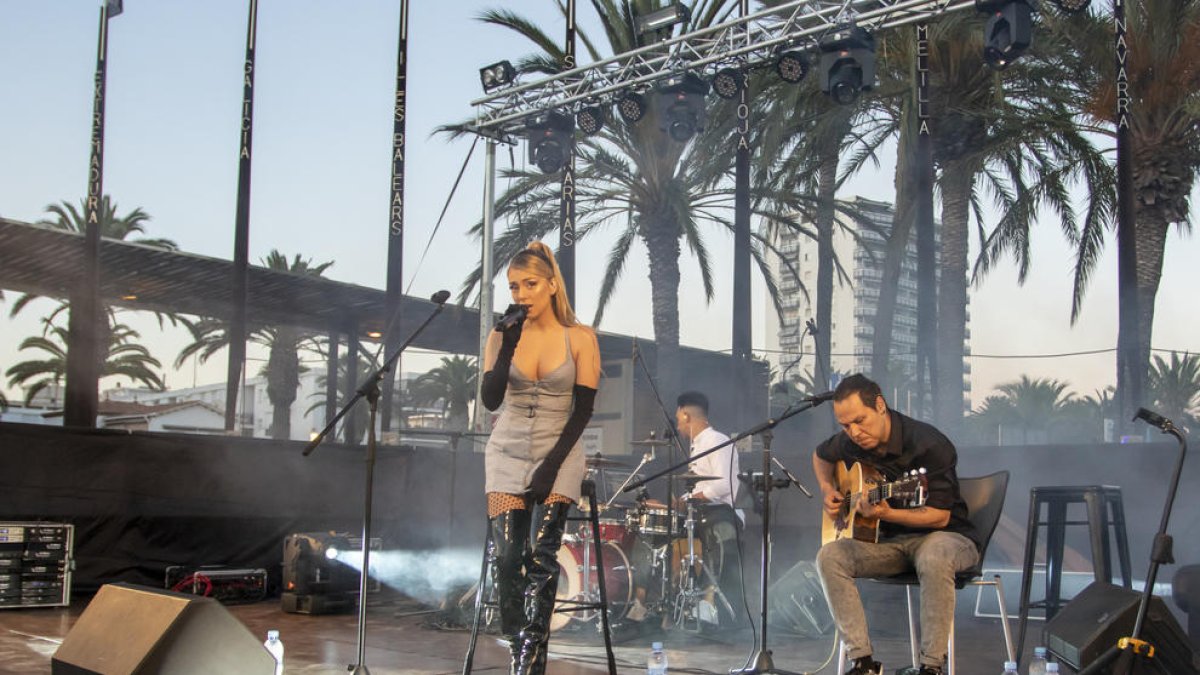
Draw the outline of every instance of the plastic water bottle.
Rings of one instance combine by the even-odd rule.
[[[1054,662],[1049,662],[1046,666],[1046,671],[1047,675],[1058,675],[1059,671],[1059,664]]]
[[[1029,664],[1027,675],[1046,675],[1047,671],[1047,649],[1044,647],[1035,647],[1033,657]]]
[[[1004,664],[1004,670],[1002,675],[1019,675],[1017,663],[1013,661],[1006,661]]]
[[[653,642],[651,650],[647,660],[647,675],[667,675],[668,671],[668,660],[664,650],[662,642]]]
[[[275,661],[275,675],[283,675],[284,646],[279,638],[279,630],[269,630],[267,633],[267,638],[264,643],[264,647],[271,655]]]

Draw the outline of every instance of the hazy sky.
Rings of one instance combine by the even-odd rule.
[[[357,0],[347,3],[262,0],[259,7],[250,253],[255,262],[273,249],[335,263],[327,277],[379,288],[384,286],[394,83],[399,9],[397,0]],[[111,21],[104,190],[126,211],[139,206],[151,215],[150,236],[173,238],[184,251],[222,258],[232,257],[240,112],[247,12],[247,0],[126,0],[125,13]],[[418,296],[444,288],[457,292],[478,257],[478,245],[465,231],[481,214],[483,147],[477,148],[451,208],[421,267],[416,266],[471,143],[430,136],[435,126],[471,116],[469,101],[481,95],[477,70],[482,65],[529,52],[522,39],[474,19],[485,7],[514,6],[560,37],[564,23],[551,0],[524,0],[520,3],[414,0],[410,25],[405,281]],[[0,216],[35,222],[51,202],[78,201],[85,188],[99,4],[92,0],[0,0]],[[1055,222],[1047,221],[1035,232],[1032,275],[1020,288],[1010,262],[971,290],[972,375],[976,403],[994,385],[1026,374],[1067,379],[1080,394],[1114,382],[1114,354],[1052,358],[982,358],[1057,354],[1114,348],[1116,339],[1115,250],[1110,240],[1078,325],[1069,325],[1072,259]],[[1194,237],[1170,233],[1154,334],[1154,347],[1200,350],[1192,290],[1200,285],[1200,247]],[[717,287],[714,302],[704,305],[696,266],[684,258],[680,339],[687,345],[719,350],[730,348],[731,238],[714,230],[709,238]],[[601,330],[652,337],[645,250],[638,246]],[[612,238],[601,236],[578,245],[577,310],[586,321],[593,316],[602,267]],[[16,352],[21,338],[34,332],[46,305],[35,305],[15,320],[0,319],[0,370],[25,357]],[[841,195],[893,199],[890,154],[879,170],[854,179]],[[152,322],[138,322],[158,358],[168,365],[185,341],[181,331],[159,332]],[[763,297],[755,281],[754,345],[763,345]],[[200,384],[224,378],[223,359],[197,372]],[[168,372],[169,385],[191,385],[193,368]],[[580,2],[581,24],[591,24],[590,5]],[[497,165],[509,166],[509,150],[501,146]],[[507,303],[504,286],[497,283],[498,307]],[[405,370],[422,367],[420,359],[406,360]],[[524,163],[524,145],[514,150],[517,163]]]

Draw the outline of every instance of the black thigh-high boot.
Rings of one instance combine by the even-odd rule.
[[[525,624],[525,596],[526,584],[525,571],[529,550],[529,538],[531,515],[528,509],[513,509],[489,519],[492,546],[491,573],[496,590],[502,638],[508,641],[512,655],[512,668],[515,668],[520,651],[520,632]]]
[[[544,507],[537,525],[529,566],[526,572],[527,584],[526,624],[521,633],[521,649],[514,675],[540,675],[544,674],[550,621],[554,607],[559,575],[557,556],[561,544],[570,503],[552,503]]]

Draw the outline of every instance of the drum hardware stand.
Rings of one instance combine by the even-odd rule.
[[[675,623],[681,628],[688,630],[685,624],[689,617],[695,620],[693,632],[701,631],[701,619],[697,610],[698,600],[705,589],[697,589],[695,568],[698,563],[701,569],[729,614],[733,616],[734,610],[719,586],[718,579],[702,556],[695,553],[695,513],[693,501],[689,499],[687,503],[687,515],[684,526],[687,533],[687,554],[681,557],[681,565],[680,588],[674,614]]]
[[[393,366],[403,352],[414,340],[441,312],[450,296],[450,292],[442,290],[432,295],[431,300],[436,306],[434,310],[383,363],[364,383],[318,435],[309,442],[303,451],[303,456],[308,456],[314,451],[326,436],[333,432],[337,424],[354,406],[360,399],[367,398],[370,412],[365,462],[365,480],[361,553],[362,561],[359,590],[357,637],[357,662],[347,669],[355,675],[370,675],[365,662],[365,632],[367,609],[367,591],[369,574],[373,489],[373,475],[376,457],[376,420],[377,406],[381,393],[379,384],[390,373]],[[393,322],[389,322],[389,331]]]
[[[760,642],[743,667],[729,670],[731,675],[758,675],[764,673],[775,673],[783,675],[807,675],[776,668],[767,645],[768,629],[768,614],[767,587],[769,580],[770,542],[770,492],[776,481],[780,481],[779,487],[786,487],[794,482],[791,476],[775,480],[772,475],[771,430],[781,422],[801,412],[811,409],[832,398],[832,391],[808,397],[788,407],[778,418],[770,418],[750,429],[732,436],[729,440],[686,459],[683,463],[671,466],[642,480],[636,481],[623,488],[626,492],[636,489],[650,481],[678,470],[696,460],[750,436],[761,434],[763,439],[763,465],[761,485],[763,496],[760,597],[761,603],[761,618]],[[812,493],[800,486],[805,495],[811,499]]]
[[[600,624],[604,639],[609,675],[617,675],[617,670],[611,640],[606,586],[601,548],[603,543],[600,538],[598,511],[596,507],[596,490],[594,481],[585,478],[582,482],[582,498],[589,500],[589,513],[585,516],[570,516],[567,520],[588,520],[591,525],[591,541],[596,561],[599,597],[597,601],[556,600],[553,612],[558,613],[598,610],[601,620]],[[491,539],[491,528],[487,528],[479,585],[476,591],[475,610],[468,650],[465,656],[462,674],[467,675],[472,672],[473,660],[484,606],[483,591],[487,577],[489,558],[492,550]],[[584,547],[584,583],[585,593],[591,593],[588,578],[590,571],[589,548]]]
[[[1154,661],[1155,647],[1149,641],[1140,639],[1160,564],[1174,564],[1173,549],[1173,538],[1167,531],[1187,450],[1186,436],[1172,421],[1144,408],[1139,408],[1132,421],[1141,420],[1160,429],[1162,433],[1174,436],[1179,445],[1179,454],[1172,477],[1159,528],[1152,545],[1151,562],[1131,635],[1120,637],[1117,644],[1112,646],[1084,669],[1078,675],[1092,675],[1102,672],[1110,672],[1114,675],[1128,675],[1132,673],[1155,672],[1166,671],[1162,661]],[[1104,671],[1109,664],[1113,665],[1111,671]]]

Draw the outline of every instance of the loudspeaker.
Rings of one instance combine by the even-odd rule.
[[[807,637],[815,638],[829,634],[833,629],[833,621],[818,574],[813,563],[808,561],[800,561],[768,588],[769,619],[772,626]]]
[[[215,673],[272,673],[275,663],[260,641],[215,600],[129,584],[105,584],[81,615],[52,658],[52,675],[211,675]]]
[[[1109,583],[1095,582],[1085,588],[1049,621],[1044,630],[1048,649],[1054,656],[1077,670],[1090,664],[1124,637],[1132,633],[1141,594]],[[1149,605],[1140,638],[1153,644],[1157,654],[1152,661],[1160,672],[1172,675],[1193,675],[1200,672],[1200,666],[1182,629],[1161,598],[1154,596]]]

